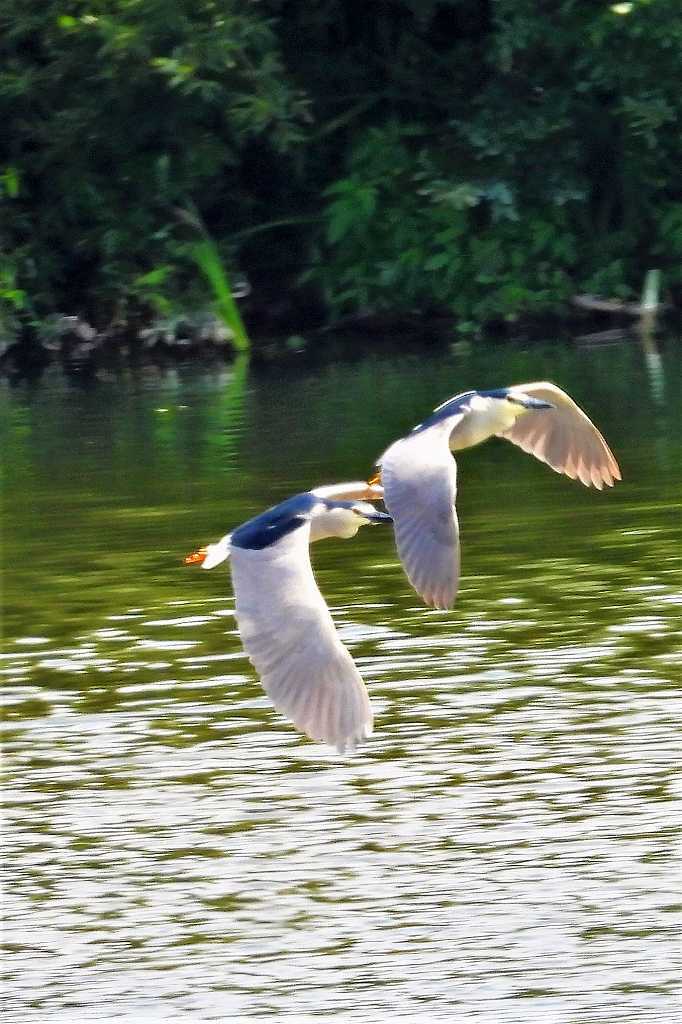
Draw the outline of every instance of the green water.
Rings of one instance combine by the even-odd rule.
[[[673,1021],[680,968],[679,790],[682,642],[682,348],[671,339],[648,361],[635,343],[590,351],[558,346],[462,348],[436,356],[405,354],[273,371],[142,371],[77,387],[54,372],[36,386],[4,387],[5,733],[5,1022],[280,1020],[373,1023],[393,1019],[508,1024]],[[463,585],[452,613],[422,608],[400,572],[388,528],[316,545],[313,559],[321,589],[368,685],[376,714],[376,734],[353,758],[303,739],[271,708],[239,646],[228,574],[184,568],[182,556],[275,501],[311,485],[364,476],[382,449],[453,392],[547,378],[564,386],[595,418],[619,458],[625,480],[612,491],[588,492],[500,440],[459,457]]]

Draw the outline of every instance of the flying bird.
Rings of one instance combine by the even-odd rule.
[[[393,443],[377,461],[378,472],[369,480],[372,485],[383,484],[385,505],[393,518],[397,550],[410,583],[426,604],[442,610],[452,606],[457,592],[460,572],[459,529],[455,505],[457,490],[457,467],[450,453],[474,446],[493,436],[505,437],[558,472],[598,489],[622,479],[619,466],[600,432],[574,401],[557,386],[545,381],[492,390],[463,392],[447,400],[409,434]]]
[[[382,487],[359,482],[322,486],[294,496],[252,518],[216,542],[186,557],[185,562],[209,569],[230,558],[237,625],[245,649],[275,707],[291,719],[295,726],[312,738],[336,746],[340,752],[354,749],[358,742],[372,734],[373,717],[366,688],[347,648],[341,643],[329,611],[314,579],[308,547],[312,542],[329,537],[351,538],[365,525],[391,522],[391,517],[369,503],[382,498]]]

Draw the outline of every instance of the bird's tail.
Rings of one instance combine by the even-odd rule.
[[[211,569],[228,559],[230,554],[230,550],[231,534],[227,534],[215,543],[202,548],[190,554],[184,559],[184,563],[188,565],[193,564],[201,564],[203,569]]]

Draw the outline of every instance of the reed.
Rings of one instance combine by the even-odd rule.
[[[250,351],[251,344],[235,300],[227,272],[223,263],[216,243],[204,233],[204,237],[192,247],[192,255],[211,286],[218,314],[231,332],[231,344],[236,351],[241,353]]]

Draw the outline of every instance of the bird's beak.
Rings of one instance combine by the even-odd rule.
[[[369,479],[367,482],[369,486],[375,486],[381,484],[381,470],[377,469]]]
[[[393,523],[393,518],[388,514],[375,510],[371,512],[363,510],[361,514],[363,518],[373,525],[381,523]]]
[[[552,409],[557,408],[553,404],[543,400],[521,394],[516,395],[508,395],[508,400],[513,403],[518,404],[527,409],[537,410],[542,409]]]
[[[187,565],[202,564],[207,556],[207,548],[203,547],[189,554],[183,559],[183,564]]]

